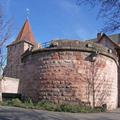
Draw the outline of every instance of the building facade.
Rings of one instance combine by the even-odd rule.
[[[24,96],[30,98],[34,101],[50,101],[59,104],[65,103],[78,104],[88,104],[92,106],[102,106],[106,103],[107,109],[114,109],[119,106],[120,90],[119,83],[120,85],[119,79],[120,75],[119,74],[119,49],[120,51],[119,42],[119,37],[115,36],[108,37],[107,35],[98,33],[96,41],[89,40],[84,42],[77,40],[55,40],[51,41],[47,47],[43,47],[41,44],[37,44],[31,29],[30,24],[27,19],[23,27],[15,41],[11,44],[7,46],[8,51],[7,64],[4,71],[4,75],[7,77],[15,78],[19,79],[18,92]]]

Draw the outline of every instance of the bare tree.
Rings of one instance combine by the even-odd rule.
[[[104,100],[105,100],[108,94],[108,90],[110,90],[107,88],[112,86],[108,86],[106,82],[107,82],[109,81],[105,80],[106,78],[105,76],[107,75],[103,73],[105,72],[101,73],[101,71],[103,71],[105,69],[106,63],[105,61],[97,59],[100,57],[100,56],[93,52],[93,53],[90,54],[86,59],[86,66],[84,66],[84,75],[85,76],[81,75],[82,76],[84,81],[86,84],[86,94],[85,92],[86,96],[87,104],[91,105],[94,108],[97,104],[98,106],[98,101],[99,101],[99,105],[101,106],[104,104]],[[98,100],[99,98],[100,100]],[[105,90],[107,91],[104,91]]]
[[[119,30],[120,30],[120,0],[77,0],[77,5],[79,6],[83,5],[85,6],[87,5],[91,8],[95,8],[96,6],[98,10],[99,8],[98,15],[97,17],[99,18],[103,18],[101,19],[104,20],[104,24],[105,23],[103,28],[102,29],[103,32],[113,32]]]
[[[12,20],[11,19],[7,20],[6,21],[6,17],[2,4],[0,4],[0,101],[2,101],[2,88],[1,83],[2,85],[2,79],[4,78],[3,73],[4,65],[5,61],[4,52],[3,54],[4,50],[3,52],[4,43],[11,37],[12,31]]]
[[[100,76],[102,73],[101,74],[102,69],[104,69],[106,63],[103,61],[99,61],[95,60],[97,61],[91,62],[91,64],[90,69],[89,69],[91,73],[90,82],[89,83],[91,87],[90,90],[91,88],[92,94],[92,102],[93,100],[92,104],[94,108],[96,105],[96,100],[98,96],[97,94],[100,92],[98,92],[101,88],[102,87],[103,87],[105,83],[104,82],[105,78],[105,74],[102,75],[102,81],[100,77]],[[108,95],[106,94],[108,93],[104,93],[104,96]],[[99,97],[101,98],[100,95]],[[102,99],[101,101],[103,101]],[[103,102],[102,104],[104,104]]]

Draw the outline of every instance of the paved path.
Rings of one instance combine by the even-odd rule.
[[[120,120],[120,109],[119,109],[116,111],[115,111],[108,113],[65,113],[57,112],[53,112],[38,110],[29,110],[20,108],[10,107],[0,107],[0,120]]]

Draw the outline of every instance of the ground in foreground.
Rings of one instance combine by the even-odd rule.
[[[0,120],[120,120],[120,109],[115,110],[115,111],[104,113],[70,113],[56,112],[52,112],[40,110],[27,109],[12,107],[7,107],[3,106],[1,107],[0,108]]]

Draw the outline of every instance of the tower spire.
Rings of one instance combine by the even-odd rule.
[[[13,44],[17,43],[21,41],[25,41],[30,43],[34,45],[35,43],[35,39],[31,28],[30,23],[28,19],[27,18],[23,26],[16,39],[13,43]]]

